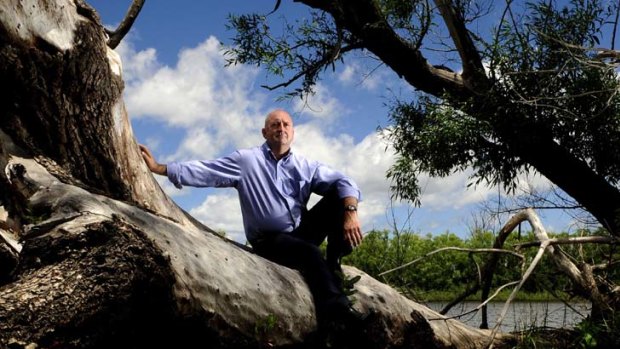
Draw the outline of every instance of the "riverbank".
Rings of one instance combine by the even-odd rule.
[[[409,290],[402,293],[419,302],[442,302],[446,303],[455,299],[460,295],[456,292],[436,290],[430,291],[418,291],[414,292]],[[562,302],[562,300],[569,302],[583,302],[586,300],[571,298],[568,294],[562,293],[559,294],[560,299],[547,292],[531,293],[519,292],[513,301],[528,302]],[[495,302],[505,302],[509,297],[512,290],[503,290],[494,297],[492,301]],[[479,302],[481,301],[481,293],[478,292],[467,297],[464,301]]]

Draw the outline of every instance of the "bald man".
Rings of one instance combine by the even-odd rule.
[[[361,195],[357,186],[350,178],[316,161],[310,161],[294,153],[290,148],[294,138],[293,122],[290,115],[282,109],[276,109],[267,115],[262,132],[265,143],[258,147],[238,150],[228,156],[213,160],[174,162],[167,164],[159,164],[145,146],[140,146],[144,160],[152,172],[166,176],[178,189],[184,185],[196,187],[234,187],[238,192],[246,237],[257,254],[275,262],[299,270],[304,277],[314,297],[319,321],[361,321],[366,316],[354,310],[342,289],[340,259],[362,242],[362,233],[357,214],[357,205]],[[308,211],[307,204],[312,192],[324,197]],[[328,242],[325,259],[318,246],[327,238]]]

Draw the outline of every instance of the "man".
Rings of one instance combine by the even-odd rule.
[[[172,162],[167,165],[158,163],[146,147],[140,146],[144,160],[151,171],[166,176],[178,189],[183,185],[199,187],[234,187],[238,191],[246,236],[256,253],[277,263],[297,269],[302,273],[314,297],[319,321],[343,320],[348,321],[361,321],[364,316],[353,309],[342,289],[341,282],[340,258],[349,253],[362,242],[362,233],[357,214],[357,204],[361,194],[356,184],[346,176],[319,163],[307,160],[291,151],[291,146],[294,136],[293,120],[285,110],[277,109],[267,115],[262,133],[265,142],[262,146],[239,150],[228,156],[214,160],[204,161]],[[305,207],[312,192],[324,196],[310,211]],[[328,237],[326,260],[322,255],[319,245]]]

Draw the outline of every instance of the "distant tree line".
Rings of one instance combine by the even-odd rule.
[[[489,254],[464,251],[465,249],[482,249],[492,247],[495,236],[493,232],[480,230],[463,239],[453,233],[447,232],[437,235],[408,232],[391,232],[387,230],[373,230],[365,236],[364,243],[349,256],[345,258],[344,263],[358,267],[374,277],[395,287],[408,296],[417,300],[434,300],[438,297],[449,297],[460,293],[472,282],[478,278],[478,266],[482,265]],[[572,283],[555,266],[548,258],[544,258],[533,274],[524,285],[521,291],[525,296],[542,293],[566,299],[572,297]],[[519,279],[536,252],[537,248],[529,248],[518,251],[525,256],[525,261],[512,255],[506,254],[501,255],[500,263],[493,280],[494,288]],[[578,262],[582,261],[595,265],[617,258],[619,254],[616,247],[612,245],[583,244],[585,245],[565,245],[561,247]],[[504,246],[508,249],[522,243],[536,240],[531,231],[527,231],[520,234],[512,234]],[[555,238],[565,238],[601,235],[602,231],[581,230],[571,233],[549,234]],[[620,278],[618,268],[601,271],[608,279],[618,281]],[[431,252],[448,247],[463,247],[463,251],[447,250],[426,256]],[[380,274],[410,262],[419,259],[416,263],[386,274]]]

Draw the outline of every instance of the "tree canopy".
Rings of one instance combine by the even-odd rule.
[[[340,0],[334,1],[298,0],[310,8],[308,19],[285,23],[285,30],[276,34],[272,29],[272,17],[256,14],[231,16],[229,25],[236,30],[235,46],[228,51],[230,63],[250,63],[263,66],[271,73],[282,78],[282,83],[268,88],[287,88],[286,96],[309,94],[325,69],[346,61],[351,53],[360,50],[374,56],[421,93],[412,95],[409,100],[395,100],[389,113],[393,124],[388,133],[399,158],[388,173],[395,196],[419,203],[420,190],[417,177],[421,173],[442,177],[467,168],[473,169],[472,183],[499,184],[509,190],[514,189],[518,174],[534,172],[542,174],[571,197],[615,236],[620,236],[620,122],[618,89],[619,85],[614,64],[605,58],[615,57],[614,43],[619,4],[601,0],[541,1],[448,1]],[[608,50],[596,48],[611,39]],[[433,50],[443,50],[444,55],[432,54]]]

